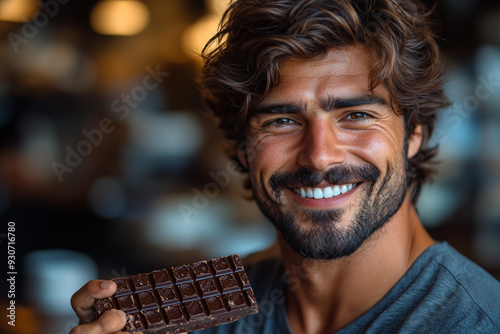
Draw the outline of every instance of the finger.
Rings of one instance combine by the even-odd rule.
[[[116,292],[117,287],[115,282],[104,280],[92,280],[87,283],[74,294],[71,299],[71,304],[75,312],[82,321],[86,323],[90,322],[94,319],[95,315],[93,308],[94,300],[111,296]]]
[[[126,323],[126,316],[124,312],[120,310],[111,309],[103,313],[101,317],[95,321],[89,324],[80,325],[72,329],[69,334],[105,334],[116,333],[122,329],[123,329]],[[121,332],[120,333],[129,334],[131,333]]]

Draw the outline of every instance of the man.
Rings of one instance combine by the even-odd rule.
[[[500,333],[500,283],[445,243],[435,242],[423,228],[414,207],[422,182],[429,178],[430,171],[425,165],[436,153],[428,145],[437,111],[449,104],[442,90],[442,69],[439,62],[439,53],[429,16],[420,3],[411,0],[241,0],[233,3],[225,14],[220,32],[212,41],[221,42],[213,51],[205,53],[205,64],[201,86],[206,92],[205,102],[220,121],[220,126],[233,148],[232,154],[249,178],[248,184],[258,205],[278,231],[279,256],[270,256],[248,265],[247,270],[259,303],[260,313],[230,324],[207,330],[203,333],[415,333]],[[73,306],[83,321],[90,322],[92,300],[110,295],[116,287],[107,281],[92,281],[74,295]],[[73,333],[113,333],[124,326],[123,313],[110,312],[95,322],[74,328]]]

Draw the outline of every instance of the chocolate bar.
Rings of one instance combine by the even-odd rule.
[[[101,316],[105,311],[113,308],[122,310],[126,313],[127,321],[124,331],[133,332],[138,331],[147,334],[153,334],[176,333],[202,329],[234,321],[250,314],[258,312],[257,302],[241,261],[238,255],[234,254],[229,256],[198,262],[131,276],[113,279],[117,285],[117,291],[113,296],[95,301],[95,307],[96,317]]]

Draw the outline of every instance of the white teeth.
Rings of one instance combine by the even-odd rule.
[[[301,196],[303,198],[315,198],[313,199],[331,198],[343,194],[353,189],[357,184],[347,184],[345,185],[336,185],[332,187],[331,186],[323,188],[306,188],[302,187],[298,189],[294,189],[294,192]]]
[[[341,193],[340,187],[337,184],[335,187],[334,185],[333,191],[333,195],[336,196],[340,195]]]
[[[332,187],[327,187],[323,190],[324,196],[324,198],[329,198],[333,197],[333,191]]]

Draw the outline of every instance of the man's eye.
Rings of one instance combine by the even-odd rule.
[[[356,113],[352,113],[347,116],[346,119],[351,120],[359,120],[364,119],[369,117],[369,115],[365,113],[361,112],[354,112]]]
[[[282,125],[286,125],[295,124],[296,122],[291,119],[287,118],[278,118],[280,119],[275,119],[270,121],[265,124],[266,126],[273,125],[278,125],[278,126]]]

